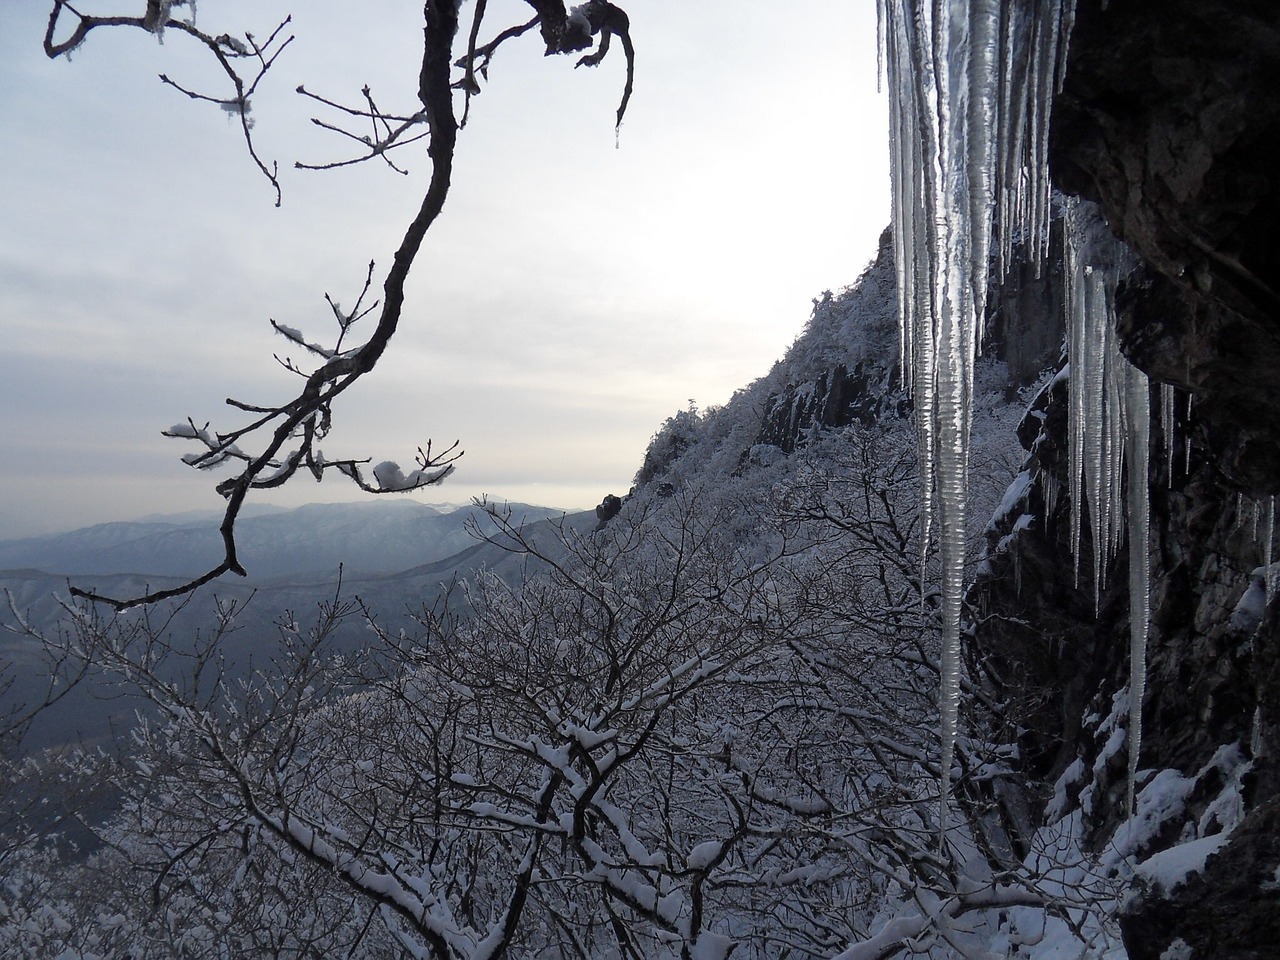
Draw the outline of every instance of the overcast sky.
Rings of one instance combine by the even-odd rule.
[[[418,443],[460,440],[467,453],[446,485],[414,495],[428,502],[465,502],[475,494],[583,509],[629,487],[651,433],[679,407],[718,404],[767,371],[803,327],[813,297],[856,279],[889,217],[885,99],[877,92],[874,3],[843,0],[629,0],[637,56],[635,93],[618,139],[612,122],[625,75],[620,47],[595,71],[543,56],[534,33],[501,49],[459,141],[453,191],[419,258],[399,334],[378,368],[339,402],[325,454],[411,461]],[[288,349],[269,317],[325,342],[334,332],[323,294],[351,303],[370,259],[388,264],[430,172],[425,158],[402,152],[408,178],[372,164],[326,174],[292,170],[292,162],[341,158],[343,144],[312,126],[298,84],[333,98],[355,99],[366,82],[384,109],[414,108],[422,4],[405,0],[201,0],[199,25],[206,31],[265,34],[288,12],[296,38],[253,102],[259,150],[282,164],[283,207],[248,159],[236,126],[217,108],[189,101],[156,79],[161,71],[192,87],[214,79],[195,44],[171,30],[163,45],[139,30],[98,31],[70,62],[47,62],[40,47],[48,7],[26,0],[0,6],[0,540],[162,512],[221,508],[212,485],[225,474],[200,474],[178,460],[189,448],[159,432],[188,416],[226,429],[240,422],[222,399],[269,404],[290,396],[295,384],[271,357]],[[364,497],[334,477],[319,485],[302,478],[259,501],[288,505]],[[485,37],[529,15],[519,0],[490,0]],[[136,14],[142,0],[118,0],[93,9]]]

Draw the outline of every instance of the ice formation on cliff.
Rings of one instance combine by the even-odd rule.
[[[893,217],[901,334],[901,370],[915,402],[925,551],[935,524],[942,571],[942,645],[940,675],[940,827],[944,832],[958,713],[961,608],[965,552],[965,508],[973,375],[993,248],[1002,266],[1018,252],[1038,262],[1047,253],[1050,192],[1046,161],[1051,100],[1060,87],[1074,11],[1074,0],[1039,0],[1009,6],[992,0],[962,0],[928,4],[913,0],[879,0],[884,64],[889,90]],[[1100,603],[1107,567],[1128,528],[1131,656],[1129,741],[1130,795],[1138,761],[1149,613],[1149,387],[1146,377],[1123,358],[1117,346],[1112,305],[1116,283],[1127,267],[1126,254],[1091,203],[1070,202],[1066,218],[1066,277],[1070,371],[1069,482],[1072,506],[1071,540],[1078,578],[1081,534],[1087,504],[1094,603]]]
[[[902,379],[913,391],[922,482],[923,545],[927,550],[934,513],[942,572],[942,644],[940,686],[940,831],[945,832],[959,700],[960,625],[965,553],[965,509],[974,358],[978,350],[993,242],[1003,261],[1011,258],[1015,242],[1041,255],[1048,242],[1049,189],[1046,158],[1051,100],[1061,85],[1074,0],[1043,0],[1010,6],[995,0],[954,0],[945,4],[914,0],[878,0],[885,70],[888,82],[895,255],[898,273]]]

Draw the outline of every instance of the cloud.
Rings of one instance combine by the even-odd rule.
[[[775,5],[737,0],[646,0],[630,11],[639,55],[636,90],[619,139],[613,129],[622,61],[612,56],[596,71],[542,56],[533,38],[500,52],[460,141],[453,191],[411,282],[402,329],[382,365],[336,409],[335,449],[406,461],[419,441],[460,437],[468,450],[452,489],[503,484],[592,505],[602,493],[625,491],[652,430],[690,398],[716,404],[767,369],[805,324],[810,298],[857,277],[888,217],[884,106],[874,93],[874,22],[868,5],[798,0],[780,16]],[[162,70],[196,83],[209,75],[180,37],[93,36],[71,64],[46,62],[38,48],[46,14],[37,3],[0,8],[0,117],[8,141],[0,163],[0,306],[6,350],[0,487],[10,507],[0,537],[21,517],[117,517],[207,490],[216,478],[183,475],[176,446],[157,431],[184,416],[236,423],[223,398],[276,402],[293,386],[271,355],[289,348],[267,325],[271,317],[321,341],[334,331],[323,294],[353,303],[370,258],[385,270],[430,170],[425,157],[402,154],[409,178],[372,166],[323,174],[294,172],[290,161],[340,156],[340,143],[308,123],[310,106],[291,92],[299,81],[328,96],[352,96],[367,81],[384,106],[412,107],[419,27],[405,4],[354,5],[313,0],[294,11],[296,40],[254,103],[262,149],[282,161],[285,202],[279,211],[222,111],[188,101],[154,79]],[[275,5],[241,2],[200,11],[205,28],[270,27]],[[98,476],[73,464],[89,448],[102,458]],[[491,4],[492,17],[526,15],[523,3]],[[334,498],[335,485],[272,496]]]

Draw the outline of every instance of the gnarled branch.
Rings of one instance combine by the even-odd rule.
[[[356,307],[346,312],[327,294],[326,299],[340,329],[332,348],[307,340],[299,330],[272,321],[273,329],[318,365],[276,356],[283,367],[303,380],[295,398],[280,404],[256,404],[228,398],[228,406],[253,416],[247,424],[223,433],[189,419],[165,431],[166,435],[195,441],[203,448],[182,458],[198,470],[236,462],[240,471],[215,487],[227,501],[220,529],[225,554],[216,567],[178,587],[130,598],[115,598],[72,587],[72,594],[122,610],[185,594],[227,573],[246,575],[236,551],[235,524],[249,491],[281,486],[303,469],[319,481],[326,470],[336,470],[370,493],[404,492],[443,481],[461,455],[457,442],[435,453],[430,442],[418,449],[415,466],[407,473],[391,460],[377,463],[366,476],[367,459],[329,460],[318,447],[331,428],[333,401],[378,363],[400,324],[407,280],[426,234],[442,210],[450,186],[459,122],[454,113],[452,90],[461,86],[470,96],[498,44],[539,25],[549,55],[587,49],[598,34],[600,47],[578,64],[594,66],[606,55],[612,34],[621,36],[628,56],[628,79],[618,117],[620,122],[631,92],[633,57],[626,14],[612,4],[595,0],[567,11],[560,0],[528,0],[538,15],[526,24],[508,29],[484,48],[475,45],[487,4],[478,0],[468,39],[467,54],[456,62],[465,72],[458,83],[451,76],[460,6],[451,0],[426,0],[424,16],[424,45],[417,86],[418,109],[398,113],[382,110],[366,85],[360,106],[349,106],[299,87],[299,94],[363,125],[365,133],[317,117],[313,122],[361,146],[355,157],[296,167],[330,169],[379,158],[399,173],[407,172],[388,157],[390,152],[425,139],[432,170],[428,186],[385,275],[379,300],[365,307],[374,280],[371,262]],[[275,162],[269,166],[258,157],[251,134],[250,97],[292,37],[282,39],[288,18],[260,45],[249,32],[242,40],[228,34],[212,35],[170,13],[183,2],[149,3],[142,17],[85,16],[64,0],[54,0],[43,45],[50,58],[70,53],[98,27],[123,26],[144,29],[160,37],[167,28],[193,38],[210,51],[234,87],[233,96],[221,97],[200,93],[162,75],[161,80],[193,99],[213,103],[238,115],[251,157],[281,197]],[[358,347],[346,347],[347,334],[358,320],[376,316],[376,325],[366,341]],[[254,74],[242,76],[237,66],[243,61],[254,64]],[[259,449],[247,449],[251,437],[264,437]]]

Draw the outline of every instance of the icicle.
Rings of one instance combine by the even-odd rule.
[[[1039,475],[1039,483],[1043,491],[1045,519],[1046,525],[1055,514],[1060,491],[1060,487],[1055,477],[1041,471]]]
[[[1115,273],[1114,269],[1106,276],[1106,315],[1108,348],[1107,365],[1109,401],[1112,409],[1108,411],[1108,481],[1109,499],[1106,522],[1107,526],[1108,561],[1118,554],[1125,530],[1124,465],[1128,452],[1128,382],[1134,369],[1120,352],[1115,329],[1115,318],[1113,309]],[[1149,412],[1149,400],[1144,408]]]
[[[885,5],[885,0],[877,0],[876,71],[876,93],[883,93],[884,72],[885,68],[884,59],[886,14]]]
[[[1266,596],[1266,601],[1269,606],[1276,593],[1277,577],[1273,569],[1273,547],[1275,527],[1275,515],[1276,511],[1275,496],[1268,497],[1264,553]]]
[[[1070,525],[1070,544],[1073,561],[1074,585],[1079,588],[1080,535],[1082,522],[1081,467],[1084,461],[1085,409],[1084,371],[1087,365],[1086,350],[1088,341],[1085,332],[1085,306],[1081,296],[1084,286],[1081,276],[1083,265],[1079,263],[1069,230],[1064,230],[1064,244],[1065,298],[1067,314],[1067,326],[1069,387],[1068,396],[1069,411],[1068,430],[1068,494],[1071,506]]]
[[[1128,727],[1128,813],[1135,812],[1135,792],[1142,737],[1142,705],[1145,689],[1146,655],[1150,618],[1150,577],[1149,526],[1150,508],[1149,485],[1149,440],[1150,398],[1148,378],[1140,371],[1125,362],[1125,411],[1128,429],[1126,456],[1128,467],[1127,501],[1128,509],[1130,620],[1130,693]]]
[[[1125,271],[1129,254],[1112,236],[1093,204],[1070,200],[1065,221],[1065,269],[1068,348],[1070,358],[1068,464],[1072,514],[1071,543],[1078,587],[1081,532],[1086,504],[1089,520],[1095,612],[1100,604],[1109,560],[1116,554],[1124,531],[1123,475],[1126,440],[1125,413],[1128,364],[1118,350],[1113,309],[1115,279]]]
[[[1163,441],[1166,457],[1166,473],[1168,488],[1173,489],[1173,460],[1175,388],[1170,383],[1160,383],[1161,422]]]
[[[1078,573],[1082,518],[1086,504],[1089,516],[1095,613],[1100,607],[1109,562],[1115,555],[1127,527],[1129,540],[1130,643],[1128,802],[1132,812],[1142,737],[1142,702],[1145,689],[1146,651],[1150,619],[1150,501],[1149,480],[1151,399],[1148,378],[1121,355],[1115,333],[1114,298],[1116,279],[1127,270],[1128,253],[1109,233],[1094,205],[1071,200],[1066,217],[1066,294],[1070,368],[1069,474],[1072,496],[1072,548]],[[1161,410],[1166,456],[1171,474],[1172,389],[1162,384]]]
[[[1109,435],[1104,418],[1109,411],[1104,395],[1106,380],[1105,360],[1107,351],[1107,330],[1105,320],[1105,305],[1101,300],[1095,270],[1086,268],[1086,332],[1085,365],[1081,372],[1080,389],[1085,393],[1086,425],[1084,441],[1085,459],[1085,485],[1090,511],[1093,574],[1092,581],[1096,612],[1100,599],[1107,538],[1106,520],[1110,499],[1106,484],[1109,473],[1106,460],[1106,442]]]
[[[1184,475],[1189,476],[1191,468],[1191,440],[1190,427],[1192,414],[1193,396],[1189,392],[1187,398],[1184,439]]]
[[[1047,127],[1052,95],[1060,88],[1074,0],[1043,0],[1023,6],[992,0],[878,0],[883,56],[890,97],[890,132],[895,258],[899,287],[900,357],[903,379],[912,388],[921,476],[922,565],[928,548],[935,508],[942,573],[940,700],[940,830],[945,841],[951,763],[958,724],[961,601],[964,580],[965,516],[974,359],[981,337],[992,244],[992,213],[999,207],[997,247],[1004,258],[1018,230],[1040,250],[1047,235]],[[1034,197],[1023,201],[1024,182],[1029,182]]]

